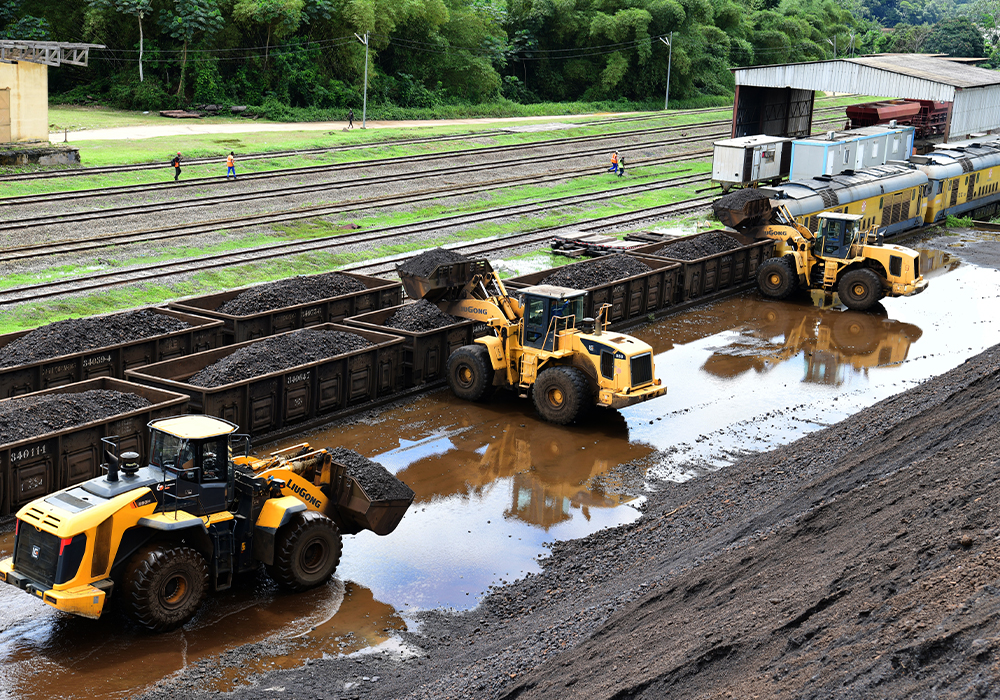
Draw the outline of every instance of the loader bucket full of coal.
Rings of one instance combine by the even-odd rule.
[[[737,190],[720,198],[713,203],[713,210],[716,216],[722,224],[735,230],[739,230],[760,225],[769,219],[772,209],[768,192],[756,189],[749,188]]]
[[[353,452],[343,450],[343,454],[333,454],[330,469],[329,494],[336,507],[335,517],[343,534],[355,534],[363,530],[370,530],[379,535],[387,535],[395,530],[414,498],[414,492],[381,465]]]
[[[486,275],[492,273],[493,269],[487,260],[469,260],[438,265],[428,274],[422,274],[408,270],[403,266],[397,267],[397,272],[407,296],[415,300],[425,299],[433,303],[454,296],[477,275]]]

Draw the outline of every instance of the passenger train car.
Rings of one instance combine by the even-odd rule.
[[[885,165],[789,182],[764,189],[775,200],[780,201],[799,222],[815,231],[818,223],[817,214],[824,212],[839,212],[861,215],[864,229],[876,224],[882,234],[892,236],[921,225],[942,221],[948,216],[990,216],[1000,210],[1000,141],[967,141],[947,145],[925,156],[913,156],[908,162],[893,161]]]

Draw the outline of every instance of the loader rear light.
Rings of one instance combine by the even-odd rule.
[[[66,547],[72,544],[73,538],[62,538],[60,542],[60,547],[59,554],[60,558],[64,554]]]

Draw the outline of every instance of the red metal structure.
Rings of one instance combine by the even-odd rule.
[[[850,120],[850,128],[873,126],[895,120],[899,126],[914,126],[916,139],[929,138],[946,133],[952,103],[927,100],[892,100],[849,106],[845,112]]]

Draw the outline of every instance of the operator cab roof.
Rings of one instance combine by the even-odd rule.
[[[818,218],[822,218],[852,222],[860,221],[864,218],[862,215],[841,213],[837,212],[823,212],[817,215]]]
[[[155,429],[182,439],[203,439],[228,435],[236,431],[239,427],[223,419],[205,415],[181,415],[151,421],[147,426],[151,429]]]
[[[555,299],[561,299],[583,295],[585,291],[552,285],[534,285],[517,291]]]

